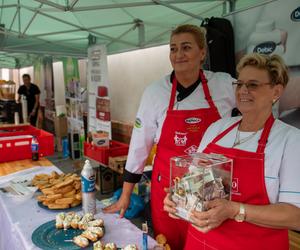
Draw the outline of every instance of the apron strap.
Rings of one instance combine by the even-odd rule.
[[[236,122],[229,127],[221,133],[215,137],[211,143],[214,144],[222,138],[230,131],[235,127],[239,125],[238,124],[242,121],[240,120]]]
[[[199,73],[202,84],[203,89],[205,97],[205,98],[207,101],[210,107],[210,108],[214,109],[218,110],[217,109],[214,103],[210,94],[209,88],[208,87],[207,80],[204,74],[202,68]]]
[[[204,93],[205,97],[210,107],[211,108],[217,110],[217,109],[213,101],[207,84],[207,80],[204,74],[202,69],[200,69],[199,73],[199,77],[200,77]],[[173,105],[174,107],[176,93],[177,87],[177,80],[175,74],[174,75],[172,82],[172,87],[168,110],[173,110]]]
[[[173,108],[175,101],[176,92],[177,88],[177,80],[175,74],[174,75],[172,83],[171,98],[170,98],[168,110],[173,110]]]
[[[271,113],[269,117],[265,123],[263,131],[260,138],[258,142],[257,153],[263,153],[265,149],[270,132],[275,120],[273,114]]]
[[[263,131],[259,140],[256,152],[259,153],[264,153],[264,152],[267,142],[270,132],[275,120],[273,115],[271,112],[271,114],[265,123]],[[242,121],[240,120],[233,124],[221,133],[214,138],[211,143],[214,144],[222,138],[230,131],[235,127]]]

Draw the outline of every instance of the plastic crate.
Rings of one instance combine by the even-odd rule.
[[[128,154],[129,146],[128,144],[122,143],[117,141],[111,140],[110,143],[109,147],[101,147],[95,146],[90,143],[85,142],[84,145],[84,154],[85,156],[98,162],[105,165],[108,165],[108,161],[109,157],[113,157],[126,155]]]
[[[36,136],[39,143],[39,156],[42,157],[54,154],[54,138],[52,134],[40,129],[34,127],[29,125],[25,125],[23,126],[15,126],[0,128],[0,162],[16,161],[17,160],[30,159],[32,156],[31,148],[31,144],[32,136]]]

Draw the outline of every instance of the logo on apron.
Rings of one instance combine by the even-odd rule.
[[[196,117],[192,117],[185,119],[185,123],[190,124],[196,124],[201,122],[201,119]]]
[[[238,194],[239,193],[238,182],[238,178],[232,178],[232,193]]]
[[[185,150],[184,151],[185,153],[189,155],[197,152],[198,147],[195,145],[193,145],[191,146]]]
[[[187,133],[177,132],[176,130],[174,138],[174,142],[176,146],[185,146],[187,142]]]

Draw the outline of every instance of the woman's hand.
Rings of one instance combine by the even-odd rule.
[[[164,206],[164,208],[163,206],[164,211],[168,212],[168,214],[171,218],[178,219],[180,218],[174,215],[177,211],[176,208],[176,204],[171,200],[171,196],[168,188],[165,188],[164,190],[167,194],[163,202]]]
[[[120,212],[120,218],[123,218],[126,211],[130,203],[130,196],[124,195],[122,194],[118,201],[115,203],[111,205],[104,208],[103,207],[103,212],[106,213],[113,213]]]
[[[238,213],[239,209],[239,204],[235,202],[229,201],[225,199],[214,199],[216,200],[208,201],[206,204],[208,210],[203,212],[199,212],[195,211],[192,212],[191,219],[195,227],[200,231],[205,233],[219,226],[226,220],[230,218],[234,218],[234,216]]]

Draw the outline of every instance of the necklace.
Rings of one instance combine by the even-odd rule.
[[[234,147],[243,143],[250,140],[252,138],[256,135],[258,131],[256,131],[252,133],[248,136],[242,139],[240,139],[240,132],[238,129],[237,132],[236,137],[234,143],[232,147]]]

